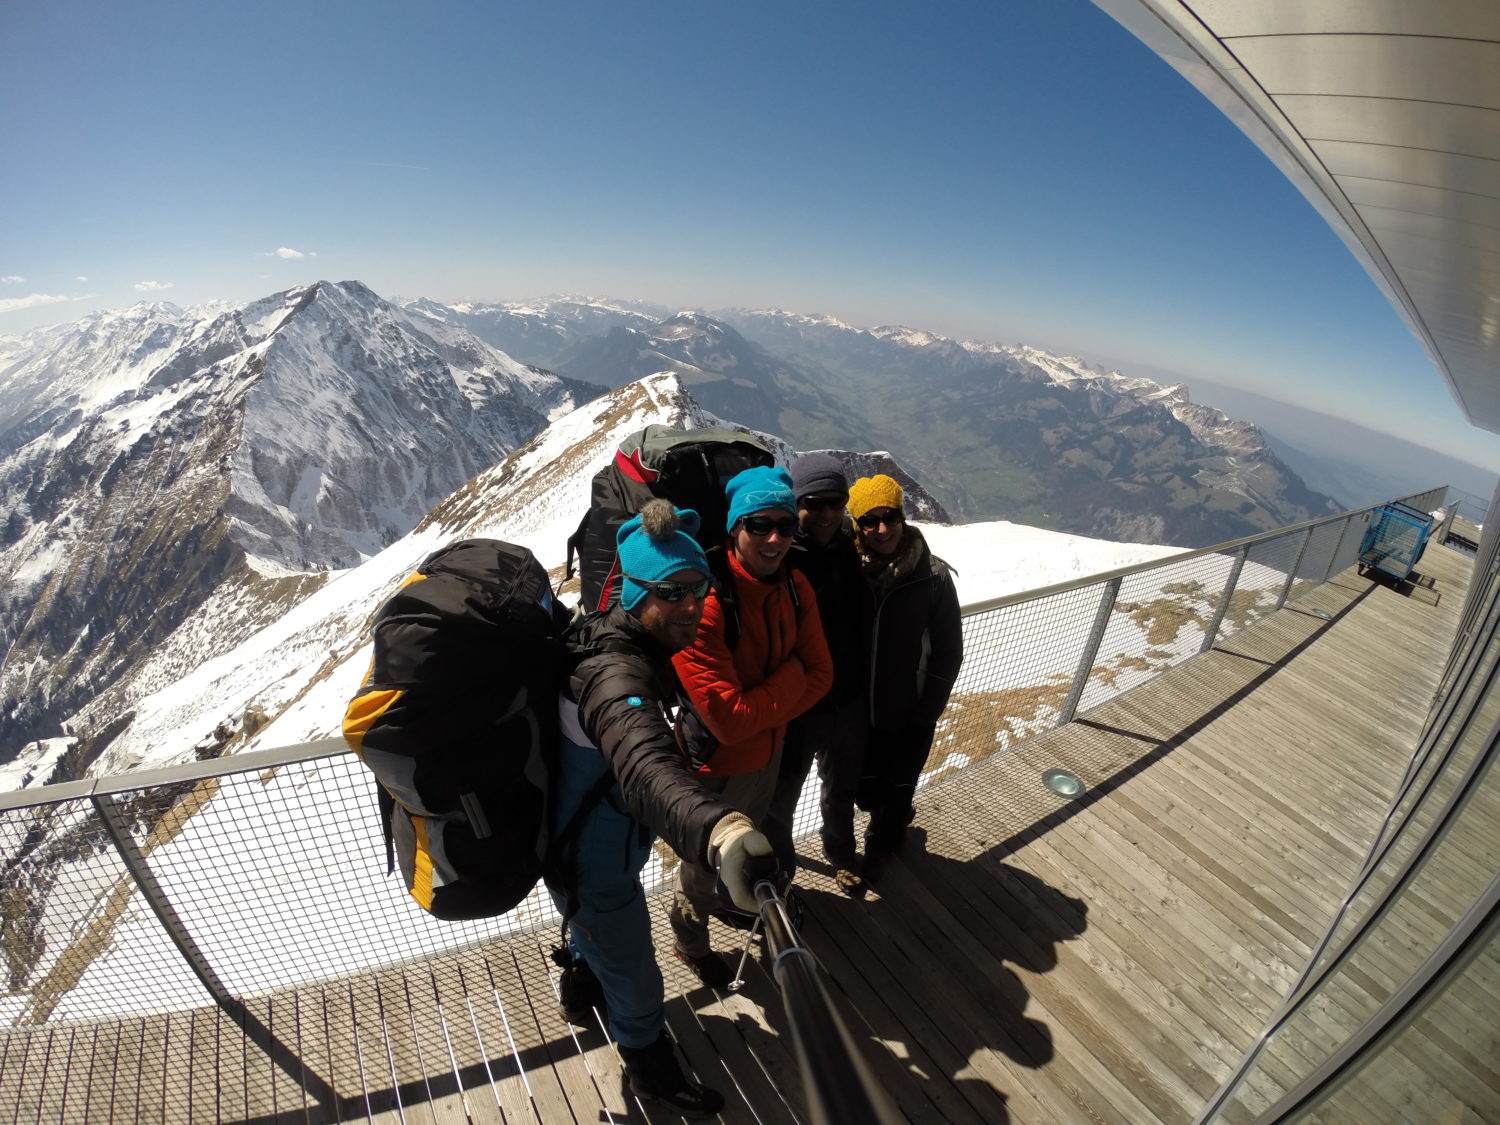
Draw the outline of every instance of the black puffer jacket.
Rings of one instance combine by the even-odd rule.
[[[570,645],[580,658],[566,685],[566,696],[578,704],[580,724],[592,743],[601,748],[619,785],[630,815],[663,838],[682,858],[707,866],[708,838],[715,824],[734,809],[701,786],[675,739],[663,707],[677,699],[678,683],[670,655],[633,616],[619,606],[586,619]]]
[[[963,643],[959,605],[950,567],[932,554],[918,528],[907,525],[894,557],[865,556],[864,573],[875,599],[870,666],[871,722],[879,730],[934,725],[944,709],[963,660]]]
[[[853,539],[847,532],[839,531],[828,544],[820,546],[804,533],[798,533],[795,549],[788,556],[790,564],[807,578],[815,593],[821,621],[834,667],[834,686],[808,713],[815,713],[862,697],[868,689],[868,650],[873,609],[872,595],[861,575],[861,560]]]

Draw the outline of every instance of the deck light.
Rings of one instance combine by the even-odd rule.
[[[1327,611],[1320,608],[1314,608],[1309,611],[1314,615],[1325,620],[1333,620],[1333,615]]]
[[[1082,780],[1076,775],[1069,771],[1061,769],[1052,769],[1045,772],[1042,777],[1043,782],[1046,787],[1057,795],[1068,798],[1073,798],[1082,794],[1086,787]]]

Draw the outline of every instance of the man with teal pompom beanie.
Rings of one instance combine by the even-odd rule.
[[[757,864],[764,867],[771,845],[744,814],[705,787],[683,759],[667,713],[681,690],[670,658],[694,641],[711,585],[708,559],[694,538],[700,517],[655,498],[616,532],[621,580],[619,604],[584,619],[572,647],[579,659],[558,701],[561,735],[554,779],[554,869],[546,879],[555,904],[569,919],[568,942],[553,953],[563,971],[558,990],[564,1019],[595,1028],[603,1017],[620,1051],[629,1090],[686,1117],[712,1116],[724,1106],[723,1096],[686,1072],[664,1023],[664,984],[652,944],[650,919],[638,875],[651,855],[652,834],[660,834],[690,868],[702,868],[705,880],[721,882],[731,899],[752,910]]]

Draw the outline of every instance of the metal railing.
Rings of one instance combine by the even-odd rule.
[[[557,921],[550,901],[539,891],[502,918],[456,923],[431,920],[384,873],[384,851],[372,782],[361,764],[336,740],[0,795],[0,1030],[199,1007],[209,998],[227,1007],[274,991],[437,955]],[[1051,587],[987,601],[964,610],[966,660],[922,782],[1008,749],[1148,681],[1270,614],[1353,565],[1372,507]],[[670,879],[676,859],[662,847],[642,875],[648,889]],[[816,825],[816,787],[808,786],[796,820],[799,835]],[[1442,488],[1402,500],[1427,511],[1442,501]]]

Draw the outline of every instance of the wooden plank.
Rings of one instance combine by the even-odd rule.
[[[477,959],[459,963],[459,972],[466,999],[466,1005],[477,1041],[481,1043],[485,1074],[491,1095],[508,1125],[536,1120],[519,1050],[509,1026],[505,1000],[496,981],[495,970],[487,953]]]
[[[1100,1023],[1100,1011],[1064,1001],[1066,1017],[1046,1018],[1050,1013],[1037,1004],[1018,974],[1005,965],[1006,937],[1018,933],[987,933],[985,945],[954,918],[946,902],[935,895],[925,879],[937,877],[931,855],[892,865],[880,888],[883,895],[900,897],[912,940],[920,941],[940,964],[945,961],[964,970],[948,974],[949,983],[938,983],[944,1007],[953,1012],[952,1021],[974,1028],[984,1053],[1000,1050],[1021,1066],[1037,1068],[1029,1083],[1041,1095],[1043,1079],[1055,1085],[1067,1101],[1056,1101],[1050,1110],[1055,1120],[1073,1120],[1091,1107],[1101,1113],[1107,1105],[1123,1120],[1166,1120],[1177,1099],[1165,1090],[1175,1082],[1168,1072],[1143,1064],[1141,1058],[1108,1049],[1109,1038]],[[1126,1082],[1119,1069],[1135,1070]]]
[[[594,1121],[602,1105],[592,1080],[556,1010],[556,1000],[540,962],[540,952],[533,947],[510,943],[494,950],[496,970],[519,983],[518,1002],[508,1007],[507,1018],[525,1060],[526,1081],[536,1115],[547,1125]],[[578,1100],[577,1113],[570,1098]],[[590,1107],[591,1097],[597,1104]]]
[[[162,1122],[161,1105],[163,1095],[162,1070],[165,1048],[170,1033],[161,1017],[154,1017],[140,1021],[141,1038],[136,1061],[134,1100],[134,1121],[139,1125]]]
[[[1171,1087],[1183,1081],[1205,1099],[1219,1083],[1198,1059],[1183,1049],[1180,1040],[1200,1045],[1217,1037],[1199,1022],[1183,1025],[1169,995],[1146,984],[1144,974],[1133,973],[1129,956],[1120,951],[1112,964],[1089,955],[1092,937],[1085,918],[1068,909],[1060,892],[1016,868],[992,870],[977,857],[962,865],[949,862],[932,863],[930,851],[910,864],[920,881],[927,884],[969,934],[985,934],[985,947],[999,959],[1015,962],[1017,974],[1039,1007],[1038,1018],[1049,1012],[1074,1027],[1094,1025],[1100,1044],[1091,1051],[1114,1072],[1123,1075],[1139,1064],[1131,1055],[1139,1046],[1148,1045],[1170,1072],[1150,1080]],[[1163,1021],[1142,1026],[1139,1012],[1156,1008],[1164,1014]],[[1069,983],[1065,989],[1055,983],[1064,976]]]
[[[22,1108],[25,1103],[28,1084],[26,1077],[30,1072],[34,1038],[38,1033],[32,1030],[6,1035],[6,1068],[3,1074],[9,1080],[0,1086],[0,1092],[8,1096],[7,1119],[16,1122],[23,1120]]]

